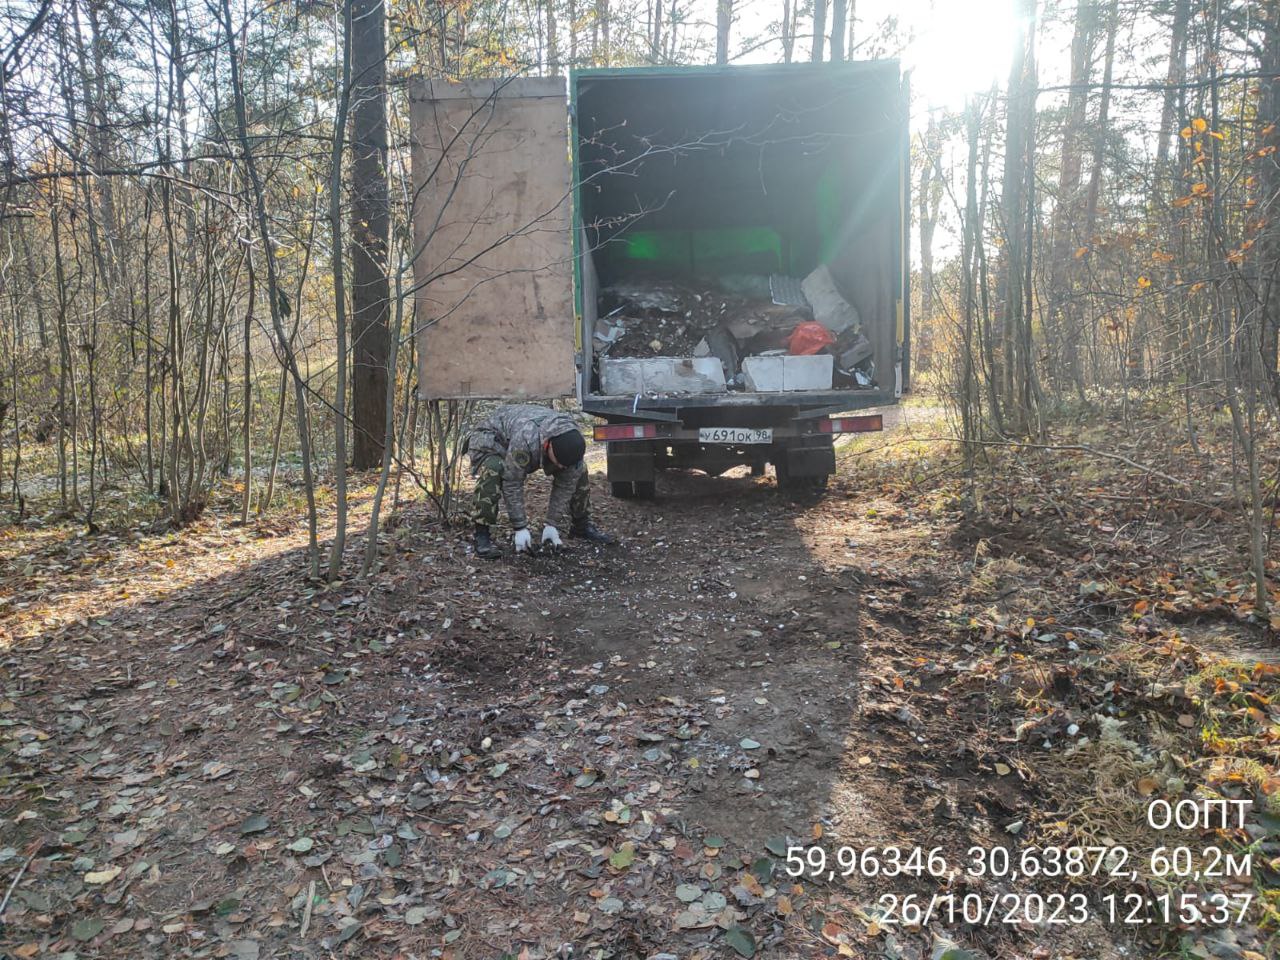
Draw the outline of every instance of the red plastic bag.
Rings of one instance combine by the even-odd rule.
[[[836,340],[834,334],[821,324],[814,321],[800,323],[795,329],[788,340],[788,352],[792,355],[813,355],[834,344]]]

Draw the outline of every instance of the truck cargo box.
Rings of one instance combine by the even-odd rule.
[[[670,342],[684,348],[709,330],[719,309],[750,355],[749,326],[734,322],[733,311],[778,312],[784,334],[805,317],[824,321],[836,335],[862,333],[871,346],[863,383],[843,381],[853,406],[890,402],[901,389],[905,356],[905,94],[896,61],[728,68],[669,68],[577,71],[571,78],[576,197],[577,305],[582,318],[580,370],[585,409],[607,412],[618,408],[593,372],[598,355],[617,356],[616,332],[600,309],[618,300],[624,310],[654,316],[632,349],[662,355]],[[848,331],[851,315],[859,319],[860,331]],[[805,304],[789,317],[786,303]]]
[[[419,385],[423,397],[538,398],[578,394],[589,410],[602,395],[599,380],[601,293],[621,285],[674,283],[692,289],[789,281],[816,303],[831,290],[855,309],[870,349],[868,382],[849,399],[858,406],[891,401],[909,376],[905,285],[906,101],[897,61],[731,67],[643,68],[577,71],[568,79],[569,119],[564,115],[565,81],[554,77],[471,81],[418,80],[411,84],[416,328],[421,343]],[[725,317],[744,340],[753,318]],[[689,348],[699,329],[672,343]],[[748,298],[727,295],[729,312]],[[757,290],[756,303],[774,297]]]
[[[417,80],[410,85],[414,245],[414,327],[419,344],[418,390],[423,399],[545,399],[576,395],[584,410],[605,420],[595,438],[608,443],[608,476],[615,495],[651,496],[655,469],[676,465],[718,473],[736,464],[774,465],[780,486],[819,483],[834,469],[833,438],[843,432],[879,429],[879,418],[830,415],[893,403],[909,382],[907,92],[897,61],[758,66],[631,68],[575,71],[570,77],[466,81]]]

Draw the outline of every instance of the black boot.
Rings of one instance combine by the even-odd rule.
[[[498,559],[501,555],[501,549],[494,544],[491,538],[490,529],[487,525],[476,524],[474,530],[474,545],[476,556],[485,559]]]
[[[573,521],[569,533],[571,538],[584,539],[591,543],[602,545],[611,545],[616,543],[616,539],[610,535],[600,530],[589,520]]]

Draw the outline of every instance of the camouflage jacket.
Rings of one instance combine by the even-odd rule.
[[[554,478],[548,506],[547,523],[562,529],[567,528],[571,498],[586,463],[559,470],[544,462],[543,447],[547,440],[570,429],[578,429],[578,424],[570,415],[535,404],[513,404],[499,407],[472,430],[469,437],[468,451],[473,471],[489,456],[503,457],[503,496],[512,525],[517,531],[528,526],[524,497],[524,484],[527,476],[540,468]]]

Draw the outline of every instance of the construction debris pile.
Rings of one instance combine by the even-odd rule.
[[[871,344],[864,335],[858,311],[842,297],[825,265],[802,279],[780,275],[727,275],[708,283],[695,284],[663,280],[631,280],[604,287],[599,298],[594,340],[601,392],[609,395],[723,392],[727,390],[769,391],[869,387],[874,381]]]

